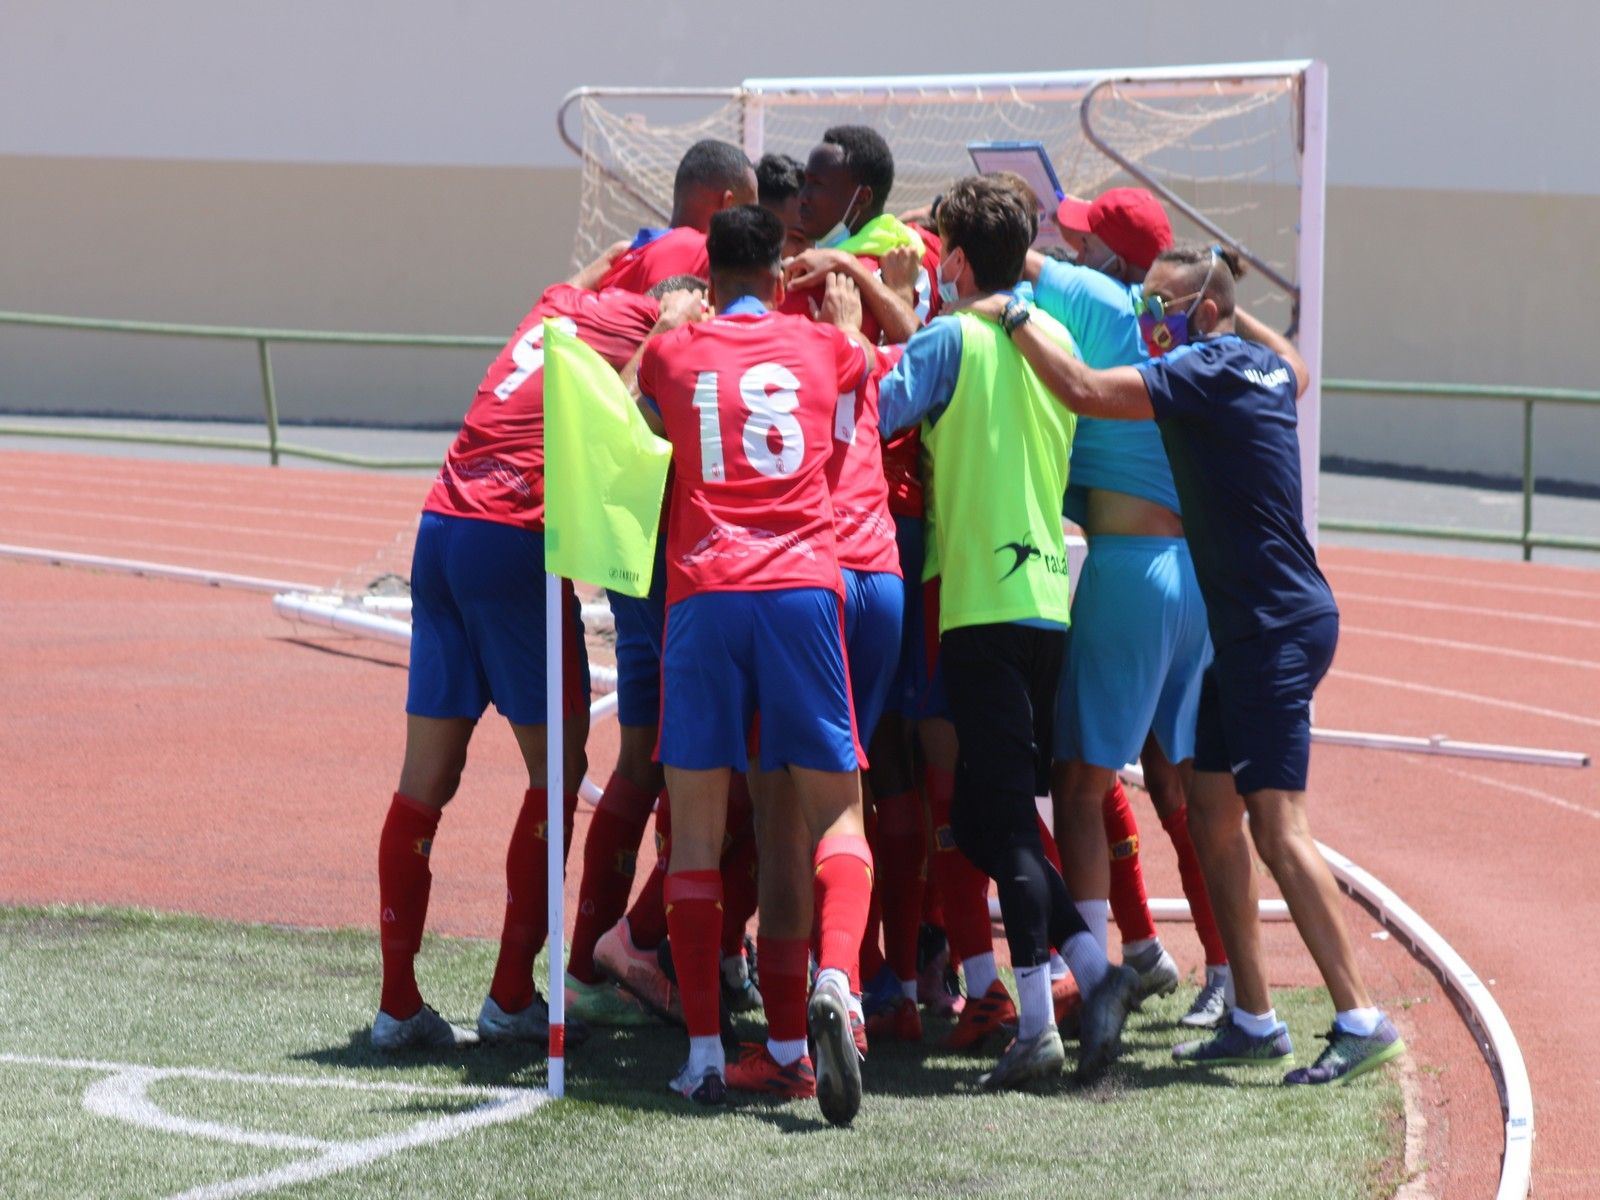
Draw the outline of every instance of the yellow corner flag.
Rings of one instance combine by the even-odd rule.
[[[651,432],[615,370],[591,348],[547,318],[544,326],[545,570],[640,598],[649,592],[671,447]]]

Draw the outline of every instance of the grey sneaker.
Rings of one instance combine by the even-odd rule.
[[[980,1076],[978,1082],[985,1090],[1027,1090],[1037,1088],[1059,1077],[1066,1061],[1060,1034],[1054,1025],[1049,1025],[1038,1035],[1026,1041],[1012,1040],[992,1070]]]
[[[1206,982],[1197,994],[1188,1011],[1180,1019],[1181,1024],[1192,1028],[1217,1029],[1228,1014],[1228,1006],[1225,982],[1208,971]]]
[[[1084,1002],[1077,1079],[1084,1084],[1100,1077],[1120,1053],[1122,1031],[1128,1016],[1135,1006],[1139,983],[1139,974],[1127,965],[1111,967],[1105,977]]]
[[[479,1038],[486,1042],[510,1042],[545,1043],[550,1038],[548,1004],[536,990],[533,1000],[526,1008],[514,1013],[506,1013],[491,996],[486,996],[480,1011],[477,1025]],[[579,1045],[589,1037],[588,1025],[576,1016],[569,1016],[566,1022],[566,1040],[569,1045]]]
[[[708,1106],[718,1106],[726,1103],[726,1086],[723,1073],[714,1066],[707,1067],[700,1076],[693,1075],[688,1062],[668,1084],[673,1091],[697,1104]]]
[[[1285,1076],[1284,1083],[1288,1085],[1329,1083],[1338,1080],[1348,1082],[1403,1054],[1407,1049],[1396,1028],[1385,1016],[1372,1034],[1363,1037],[1340,1029],[1336,1024],[1325,1037],[1328,1043],[1312,1066],[1294,1069]]]
[[[415,1015],[400,1021],[381,1010],[376,1014],[371,1031],[371,1042],[375,1048],[387,1051],[408,1049],[449,1048],[474,1045],[479,1041],[478,1035],[469,1030],[450,1024],[429,1006],[424,1005]]]
[[[808,1029],[816,1075],[817,1097],[824,1117],[833,1125],[848,1126],[859,1110],[862,1096],[860,1057],[853,1034],[848,998],[839,987],[826,984],[814,989],[808,1005]]]
[[[1181,976],[1178,966],[1168,951],[1158,941],[1137,954],[1124,959],[1124,966],[1130,967],[1138,973],[1139,981],[1134,1007],[1138,1009],[1144,1000],[1152,996],[1165,996],[1177,990]]]
[[[1289,1064],[1293,1059],[1292,1043],[1286,1026],[1280,1021],[1271,1033],[1258,1037],[1249,1034],[1230,1018],[1223,1022],[1216,1034],[1210,1038],[1186,1042],[1173,1047],[1172,1056],[1176,1062],[1216,1066],[1240,1065],[1253,1066],[1275,1066]]]
[[[763,998],[751,976],[748,959],[743,953],[723,957],[721,961],[720,976],[722,996],[730,1012],[744,1012],[760,1010],[763,1006]]]

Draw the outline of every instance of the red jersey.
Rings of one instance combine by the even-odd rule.
[[[833,428],[834,446],[827,473],[835,517],[836,554],[841,568],[862,571],[901,574],[895,528],[889,506],[889,488],[885,479],[883,450],[878,423],[878,382],[891,367],[882,366],[874,368],[859,388],[839,396]]]
[[[649,342],[640,362],[640,391],[656,403],[673,449],[675,473],[666,548],[668,605],[698,592],[820,587],[842,592],[827,476],[840,398],[860,388],[867,374],[864,349],[837,328],[766,311],[754,303],[737,302],[733,309],[706,322],[684,326]]]
[[[543,320],[550,316],[617,368],[627,364],[654,325],[660,311],[657,300],[619,290],[596,293],[560,284],[548,288],[488,369],[424,505],[425,511],[484,519],[537,531],[543,530]]]
[[[598,284],[600,289],[617,288],[642,294],[661,281],[676,275],[689,274],[705,280],[709,274],[709,262],[706,247],[706,234],[689,227],[674,227],[648,241],[635,245],[617,258]]]

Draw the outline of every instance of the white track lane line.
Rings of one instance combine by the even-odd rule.
[[[1521,660],[1594,671],[1600,671],[1600,661],[1595,661],[1571,658],[1565,656],[1518,650],[1482,643],[1432,637],[1340,623],[1340,635],[1351,634],[1403,641],[1408,643],[1508,657]]]
[[[280,517],[298,520],[313,519],[320,523],[375,526],[393,530],[400,522],[385,517],[355,515],[325,508],[296,508],[233,503],[221,500],[209,501],[199,506],[193,499],[174,499],[142,494],[137,497],[137,504],[181,509],[186,511],[227,512],[256,516]],[[81,500],[84,493],[70,489],[16,486],[0,484],[0,494],[10,493],[47,499]],[[98,518],[101,510],[97,509],[75,509],[71,511]],[[408,517],[414,519],[417,513],[409,513]],[[239,495],[237,488],[230,494]]]
[[[1386,605],[1434,611],[1449,612],[1577,628],[1600,630],[1600,621],[1589,620],[1468,605],[1461,605],[1336,590],[1336,598],[1340,600],[1360,600]]]
[[[88,518],[97,523],[133,524],[140,527],[211,532],[241,537],[264,538],[284,537],[296,540],[361,548],[372,546],[374,539],[368,536],[324,534],[305,530],[230,524],[219,522],[193,521],[174,518],[87,511],[83,509],[33,505],[7,505],[7,513],[51,517]]]
[[[1533,595],[1554,596],[1600,601],[1600,585],[1591,590],[1555,588],[1523,583],[1500,582],[1480,577],[1465,578],[1451,575],[1438,575],[1416,572],[1394,571],[1340,563],[1333,561],[1320,564],[1331,574],[1350,573],[1457,586],[1465,588],[1487,588]],[[1520,567],[1525,564],[1513,563],[1509,565]]]
[[[1592,809],[1544,791],[1436,763],[1444,771],[1459,778],[1490,786],[1498,790],[1509,791],[1545,802],[1557,808],[1600,821],[1600,810]]]
[[[1600,720],[1573,713],[1510,701],[1459,690],[1412,683],[1404,680],[1355,672],[1335,667],[1328,672],[1330,677],[1396,688],[1413,692],[1461,700],[1570,722],[1600,729]]]
[[[93,545],[105,548],[110,556],[119,556],[128,550],[169,552],[192,556],[198,552],[194,546],[157,543],[96,535],[77,535],[58,532],[47,534],[51,540]],[[298,567],[328,572],[330,579],[338,579],[351,572],[350,562],[335,564],[270,555],[263,555],[234,550],[206,551],[221,559],[266,563],[284,567]],[[0,527],[0,537],[7,540],[26,539],[39,536],[36,530],[8,530]],[[38,546],[39,551],[49,551],[54,547]],[[192,569],[205,570],[204,566],[195,565]],[[17,541],[17,545],[27,545],[26,541]]]
[[[421,476],[407,477],[405,491],[396,486],[393,494],[374,494],[376,488],[331,489],[317,486],[314,480],[321,477],[321,473],[299,477],[278,475],[262,476],[259,480],[245,476],[231,481],[201,482],[179,476],[169,470],[158,478],[143,473],[115,477],[103,472],[94,472],[92,480],[98,490],[114,492],[121,488],[158,489],[162,492],[217,496],[237,496],[243,491],[284,489],[297,501],[324,504],[383,506],[415,504],[419,509],[432,479]],[[33,473],[23,473],[12,470],[0,451],[0,481],[19,481],[25,489],[35,480],[60,483],[65,473],[58,469]],[[374,483],[380,482],[380,477],[372,476]]]

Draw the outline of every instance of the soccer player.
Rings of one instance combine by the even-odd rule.
[[[424,507],[412,566],[413,618],[404,762],[379,843],[380,932],[383,962],[382,996],[370,1037],[378,1049],[467,1044],[478,1039],[540,1041],[548,1036],[548,1010],[532,981],[533,962],[547,931],[546,775],[543,508],[543,321],[553,317],[616,367],[627,364],[650,331],[681,319],[686,297],[675,294],[665,312],[656,299],[615,290],[597,294],[563,284],[547,289],[486,372]],[[507,852],[505,920],[495,974],[478,1019],[478,1035],[451,1025],[423,1002],[414,974],[431,884],[429,857],[443,809],[457,788],[475,725],[491,700],[513,728],[530,780]],[[587,665],[576,598],[567,592],[571,655],[565,662],[566,779],[582,779],[588,708]],[[576,794],[565,796],[568,836]],[[571,1022],[568,1036],[582,1038],[582,1023]]]
[[[1230,1018],[1211,1039],[1182,1043],[1172,1053],[1180,1063],[1278,1065],[1293,1061],[1289,1032],[1272,1010],[1262,956],[1251,842],[1277,881],[1300,933],[1324,979],[1336,1011],[1326,1046],[1313,1065],[1288,1071],[1287,1084],[1316,1084],[1359,1075],[1403,1053],[1404,1045],[1392,1022],[1373,1004],[1358,970],[1335,882],[1308,829],[1306,796],[1312,692],[1332,661],[1339,614],[1303,524],[1296,402],[1309,383],[1306,365],[1289,341],[1235,308],[1236,255],[1218,245],[1167,250],[1157,257],[1144,281],[1141,329],[1154,358],[1138,366],[1092,371],[1035,329],[1020,311],[1010,319],[1014,342],[1054,393],[1074,411],[1110,419],[1156,420],[1170,461],[1215,649],[1200,694],[1191,813],[1194,838],[1231,963],[1237,999]]]
[[[1057,839],[1069,885],[1092,932],[1104,942],[1108,905],[1122,932],[1124,961],[1141,974],[1140,996],[1170,992],[1178,986],[1178,968],[1160,942],[1144,894],[1138,829],[1117,771],[1138,756],[1142,759],[1147,790],[1178,855],[1180,875],[1207,961],[1206,982],[1182,1022],[1196,1027],[1215,1027],[1226,1013],[1227,961],[1188,831],[1184,777],[1192,757],[1200,678],[1211,653],[1205,618],[1167,457],[1154,422],[1107,421],[1085,416],[1077,424],[1064,514],[1085,530],[1089,553],[1073,602],[1074,616],[1056,704],[1054,792]],[[1084,361],[1093,368],[1138,365],[1147,359],[1136,317],[1143,279],[1156,255],[1173,244],[1169,221],[1156,198],[1143,189],[1121,188],[1105,192],[1091,204],[1062,202],[1058,222],[1081,225],[1087,266],[1051,261],[1030,252],[1027,270],[1038,306],[1071,330]]]
[[[861,292],[864,306],[863,332],[871,343],[902,343],[936,311],[931,282],[938,261],[938,246],[884,210],[894,179],[894,157],[881,135],[867,126],[830,127],[808,157],[799,198],[799,215],[803,231],[815,245],[790,262],[785,282],[789,292],[782,311],[806,315],[821,306],[820,284],[829,273],[846,272]],[[885,285],[878,272],[879,258],[897,246],[916,249],[923,264],[913,286],[914,304]]]
[[[1049,752],[1051,715],[1068,619],[1067,560],[1058,508],[1065,489],[1074,421],[1051,398],[993,320],[959,312],[936,320],[914,338],[880,390],[880,420],[891,431],[923,421],[923,443],[931,459],[933,540],[940,566],[940,664],[960,746],[951,829],[962,852],[996,883],[1018,989],[1018,1035],[981,1083],[988,1088],[1032,1087],[1061,1072],[1065,1057],[1054,1016],[1049,963],[1051,947],[1059,948],[1086,998],[1079,1075],[1093,1079],[1113,1060],[1138,978],[1133,971],[1108,964],[1103,947],[1090,936],[1065,884],[1043,850],[1034,799]],[[1032,236],[1030,214],[1013,189],[992,179],[966,178],[950,189],[938,212],[944,254],[938,282],[945,304],[966,307],[985,298],[1012,299]],[[1072,357],[1071,336],[1046,315],[1038,317],[1044,337]]]
[[[683,274],[705,277],[707,270],[705,237],[712,214],[730,206],[754,203],[758,193],[755,172],[744,152],[733,144],[707,138],[692,145],[679,162],[674,179],[672,210],[667,228],[641,227],[630,246],[613,261],[610,268],[597,282],[598,289],[617,288],[642,293],[667,277]]]
[[[762,156],[756,166],[758,190],[757,202],[779,217],[785,226],[784,258],[789,258],[809,248],[810,242],[802,227],[799,212],[799,198],[803,180],[804,165],[787,154],[768,153]]]
[[[718,871],[730,770],[748,769],[747,740],[754,715],[760,712],[760,767],[789,772],[797,804],[758,807],[762,891],[762,938],[803,939],[810,936],[813,874],[820,930],[819,969],[802,1028],[782,1028],[772,1011],[770,1052],[784,1066],[805,1056],[807,1032],[815,1046],[817,1098],[828,1121],[848,1124],[860,1106],[860,1067],[850,1023],[848,979],[865,924],[873,863],[858,819],[860,748],[852,718],[842,625],[843,589],[826,474],[841,397],[860,389],[867,376],[867,350],[835,327],[770,311],[781,299],[782,223],[765,209],[746,205],[715,215],[707,239],[715,318],[648,343],[639,362],[638,385],[672,443],[676,467],[667,548],[668,613],[662,663],[663,695],[659,757],[667,773],[674,839],[665,890],[668,922],[691,1049],[673,1089],[700,1104],[723,1102],[726,1070],[718,1022],[717,966],[723,885]],[[762,953],[763,960],[804,976],[803,960]]]

